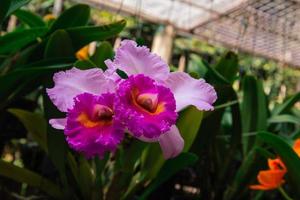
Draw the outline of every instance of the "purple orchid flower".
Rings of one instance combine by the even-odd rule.
[[[191,77],[187,74],[183,72],[174,72],[170,73],[168,65],[158,56],[150,52],[148,48],[144,46],[138,46],[134,41],[128,40],[124,40],[116,52],[114,61],[108,60],[104,61],[108,67],[108,71],[112,74],[117,68],[123,71],[129,76],[128,79],[117,81],[119,86],[116,91],[115,110],[115,114],[124,123],[130,134],[143,141],[150,142],[159,142],[163,152],[164,157],[167,159],[177,156],[183,149],[184,145],[184,141],[180,134],[178,129],[175,124],[178,112],[190,105],[194,106],[200,110],[208,111],[215,108],[211,105],[216,101],[217,97],[214,88],[202,79],[198,80]]]
[[[122,139],[124,134],[124,130],[121,122],[114,113],[116,84],[114,80],[109,77],[99,69],[80,70],[73,67],[71,70],[56,73],[53,78],[55,85],[53,88],[47,90],[49,97],[59,110],[66,113],[66,118],[60,119],[51,119],[49,122],[55,129],[63,129],[67,141],[71,148],[82,153],[88,158],[97,155],[101,158],[106,151],[114,151]]]

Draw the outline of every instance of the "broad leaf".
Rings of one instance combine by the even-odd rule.
[[[216,65],[215,68],[223,77],[231,83],[233,83],[233,82],[238,71],[238,59],[237,55],[233,52],[230,51],[224,54]]]
[[[29,3],[31,0],[11,0],[11,4],[9,10],[7,14],[8,15],[12,14],[13,12],[25,5]]]
[[[268,123],[290,123],[299,124],[300,126],[300,118],[292,115],[286,114],[281,114],[283,115],[278,115],[272,116],[272,117],[268,119]]]
[[[41,17],[29,11],[23,10],[17,10],[14,14],[22,23],[26,24],[30,27],[45,27],[46,25],[46,24]]]
[[[177,123],[177,126],[179,130],[182,137],[183,137],[184,141],[185,142],[183,151],[188,151],[193,143],[195,139],[201,124],[203,116],[203,112],[192,106],[186,109],[181,113]]]
[[[63,12],[58,18],[58,19],[55,20],[50,29],[50,32],[54,32],[56,30],[60,29],[64,29],[74,27],[83,26],[87,24],[90,16],[90,10],[89,6],[81,4],[77,4]]]
[[[300,101],[300,92],[297,93],[286,100],[285,99],[284,103],[279,105],[280,106],[275,107],[273,111],[272,110],[272,115],[277,115],[282,114],[290,109],[296,102]]]
[[[14,53],[19,50],[31,43],[37,40],[37,38],[42,37],[47,32],[47,28],[43,27],[38,27],[40,28],[34,28],[26,30],[18,31],[13,32],[5,34],[5,35],[0,37],[0,54],[11,53],[13,52]]]
[[[111,44],[109,42],[103,41],[105,42],[101,42],[99,46],[97,47],[95,52],[91,58],[91,61],[97,65],[99,67],[104,70],[106,70],[107,67],[104,62],[106,59],[110,59],[113,58],[114,53]]]
[[[41,147],[46,153],[47,151],[47,142],[46,129],[47,125],[45,120],[44,118],[41,114],[29,112],[29,111],[18,109],[9,109],[8,111],[17,117],[22,123],[26,128],[29,133],[30,133],[32,137]]]
[[[11,0],[1,0],[0,5],[0,31],[1,29],[1,25],[6,17],[9,10],[11,4]]]
[[[194,164],[198,159],[198,158],[195,154],[189,153],[183,153],[177,157],[173,159],[168,160],[162,168],[155,179],[154,180],[143,192],[143,193],[139,198],[139,200],[143,200],[147,198],[150,194],[162,184],[170,178],[175,174],[182,169],[186,167]]]
[[[49,195],[53,197],[58,199],[62,199],[63,197],[62,192],[58,186],[47,179],[27,169],[22,168],[15,166],[12,164],[0,160],[0,175],[14,180],[21,183],[26,183],[31,186],[38,188]]]
[[[6,98],[6,100],[12,98],[12,94],[13,94],[19,90],[18,88],[21,88],[26,89],[26,87],[30,83],[34,82],[34,86],[38,87],[40,82],[44,76],[52,72],[54,72],[60,69],[60,70],[65,69],[71,66],[73,64],[69,62],[50,64],[46,62],[42,64],[41,65],[32,67],[26,67],[18,69],[6,75],[2,76],[0,76],[0,102],[3,102]]]
[[[50,59],[48,58],[70,57],[74,56],[74,51],[72,46],[72,42],[68,34],[65,30],[57,30],[51,35],[46,46],[44,57]]]
[[[122,31],[126,24],[126,20],[121,20],[121,21],[107,25],[99,26],[89,26],[81,27],[69,28],[65,30],[68,32],[73,43],[74,50],[76,51],[93,41],[102,41],[115,36],[120,32]]]

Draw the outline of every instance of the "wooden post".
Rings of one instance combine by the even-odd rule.
[[[166,26],[166,27],[161,30],[158,30],[154,37],[152,47],[152,51],[162,57],[162,59],[166,61],[169,64],[171,60],[173,43],[173,40],[175,36],[175,30],[173,26],[169,25]]]
[[[53,9],[53,13],[56,17],[59,16],[62,11],[63,5],[63,0],[55,0],[54,2]]]
[[[185,71],[186,67],[186,57],[184,54],[180,56],[178,66],[178,71],[183,72]]]
[[[7,28],[7,32],[11,32],[15,29],[17,22],[17,17],[15,15],[11,15],[11,17],[9,19]]]

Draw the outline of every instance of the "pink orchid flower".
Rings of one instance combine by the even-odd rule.
[[[217,99],[216,92],[212,86],[207,83],[202,79],[195,79],[183,72],[170,72],[167,64],[158,56],[150,52],[148,48],[144,46],[138,46],[134,41],[128,40],[123,40],[121,45],[117,50],[113,61],[107,59],[105,62],[112,75],[117,68],[123,71],[129,76],[128,79],[118,80],[118,86],[116,92],[115,115],[124,123],[130,134],[143,141],[150,142],[159,142],[163,152],[164,157],[167,159],[177,156],[183,149],[184,145],[184,141],[180,134],[178,129],[175,124],[178,115],[177,113],[191,104],[200,110],[206,111],[215,109],[212,105]]]
[[[115,99],[115,91],[117,84],[105,75],[101,69],[96,69],[82,70],[73,68],[70,70],[56,73],[53,78],[55,85],[53,88],[47,90],[49,97],[59,110],[66,113],[66,118],[58,119],[51,119],[49,122],[54,128],[63,130],[68,143],[71,148],[84,154],[87,158],[97,155],[101,158],[106,151],[115,151],[117,146],[123,138],[124,130],[121,122],[114,113]]]

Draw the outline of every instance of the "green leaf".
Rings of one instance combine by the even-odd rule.
[[[99,67],[104,70],[106,70],[107,67],[104,62],[107,59],[112,59],[114,54],[113,49],[110,43],[106,41],[103,42],[102,41],[98,47],[97,47],[95,52],[91,58],[91,62],[92,61]]]
[[[243,90],[242,113],[242,117],[243,133],[247,133],[255,131],[263,131],[267,129],[267,104],[265,95],[263,89],[262,83],[260,80],[256,80],[254,76],[245,76],[242,83],[243,85]],[[244,150],[245,152],[249,151],[253,144],[255,138],[251,137],[245,137],[244,140],[245,146]]]
[[[185,142],[183,151],[185,152],[189,150],[195,139],[202,121],[203,113],[203,112],[198,110],[194,107],[191,106],[185,110],[181,113],[180,112],[180,117],[177,123],[177,126]],[[161,149],[159,145],[160,144],[152,144],[148,146],[148,147],[144,152],[142,158],[142,167],[141,171],[142,175],[146,177],[146,179],[150,179],[150,180],[156,177],[161,168],[164,164],[165,163],[165,159],[163,158]]]
[[[199,55],[195,54],[191,54],[190,57],[190,59],[188,63],[187,71],[191,74],[192,74],[196,73],[198,78],[200,77],[204,77],[207,71],[207,69],[206,65],[203,60]]]
[[[74,50],[76,51],[93,41],[100,41],[108,39],[115,36],[120,32],[122,31],[126,24],[126,20],[121,20],[121,21],[107,25],[99,26],[89,26],[81,27],[69,28],[65,30],[68,32],[73,43]]]
[[[96,65],[96,64],[89,60],[79,60],[75,62],[74,65],[76,68],[83,69],[89,69],[98,67]]]
[[[175,174],[182,169],[186,167],[195,164],[198,159],[198,158],[195,154],[189,153],[182,153],[177,157],[173,159],[167,160],[165,164],[162,168],[154,181],[146,188],[145,189],[143,193],[139,198],[139,200],[143,200],[147,198],[151,193]]]
[[[0,27],[1,29],[1,25],[6,17],[9,10],[11,4],[11,0],[1,0],[0,5]]]
[[[26,46],[32,42],[36,41],[39,37],[41,37],[47,32],[47,28],[43,27],[38,27],[40,28],[35,28],[19,31],[17,31],[5,34],[5,35],[0,37],[0,54],[10,53],[15,52]]]
[[[27,130],[31,135],[34,140],[38,143],[45,152],[47,152],[47,141],[46,130],[47,124],[43,116],[43,115],[36,113],[29,112],[25,110],[17,109],[9,109],[8,111],[14,115],[20,120]]]
[[[80,190],[84,197],[84,199],[91,199],[92,192],[93,186],[93,181],[94,183],[93,176],[91,170],[91,168],[87,160],[81,156],[80,155],[79,164],[79,171],[78,175]]]
[[[238,71],[238,56],[233,52],[229,51],[223,55],[216,65],[215,68],[223,77],[231,83],[235,80],[235,77]]]
[[[266,96],[264,92],[263,84],[262,80],[258,79],[256,85],[257,83],[257,100],[258,104],[257,123],[257,130],[267,130],[267,126],[268,110],[267,100]]]
[[[65,30],[57,30],[51,35],[46,46],[45,52],[44,55],[45,58],[53,58],[58,57],[56,58],[63,57],[74,57],[74,53],[75,53],[72,46],[72,42],[68,34]]]
[[[50,29],[50,32],[54,32],[56,30],[60,29],[64,29],[74,27],[83,26],[87,24],[90,16],[90,10],[89,6],[82,4],[77,4],[63,12],[59,17],[57,20],[55,20]]]
[[[278,115],[272,116],[272,117],[268,119],[268,123],[290,123],[299,124],[300,126],[300,118],[297,117],[292,115],[286,114],[281,114],[283,115]]]
[[[28,63],[28,60],[33,53],[35,51],[39,44],[37,43],[36,43],[25,48],[18,52],[13,56],[10,56],[6,59],[4,61],[0,66],[0,70],[2,71],[2,73],[0,72],[0,74],[6,74],[10,69],[10,71],[23,65],[24,67],[25,63]]]
[[[224,200],[230,200],[239,199],[239,195],[240,196],[246,191],[247,191],[250,184],[255,179],[258,172],[261,168],[261,167],[266,160],[265,157],[261,156],[258,152],[259,151],[257,147],[255,147],[250,150],[248,154],[243,161],[242,164],[237,171],[234,177],[232,182],[229,186],[225,192],[224,196]]]
[[[125,151],[124,154],[126,157],[124,160],[123,166],[121,170],[126,172],[130,172],[133,173],[134,171],[134,167],[136,163],[137,163],[142,153],[146,146],[146,143],[142,142],[138,140],[134,140],[130,145],[129,147],[124,150]]]
[[[45,63],[40,63],[40,65],[31,67],[25,67],[17,69],[12,72],[0,77],[0,102],[7,100],[12,98],[18,90],[18,88],[21,88],[26,89],[26,86],[33,81],[35,84],[37,88],[43,77],[44,76],[52,72],[59,70],[65,69],[71,66],[72,62],[50,64],[47,62],[43,62]]]
[[[257,106],[256,89],[255,91],[256,82],[255,78],[252,76],[245,76],[242,83],[243,85],[243,94],[242,111],[243,131],[244,132],[248,132],[256,130],[256,122]]]
[[[177,123],[177,126],[182,137],[183,137],[184,141],[185,142],[183,151],[188,151],[193,143],[196,137],[202,121],[203,116],[203,112],[192,106],[190,107],[189,107],[182,112],[181,111],[180,116]]]
[[[283,113],[289,110],[294,104],[300,100],[300,92],[299,92],[295,94],[289,98],[285,101],[283,102],[285,103],[278,105],[280,106],[275,107],[273,111],[272,112],[273,117],[274,115],[278,115]]]
[[[11,179],[21,183],[26,183],[31,186],[39,189],[51,196],[58,199],[62,199],[62,194],[60,189],[58,186],[47,179],[43,177],[38,174],[27,169],[22,168],[15,166],[12,164],[0,160],[0,175]]]
[[[46,24],[41,17],[29,11],[18,9],[20,10],[15,11],[14,14],[22,23],[26,24],[30,27],[45,27],[46,25]]]
[[[27,4],[32,0],[11,0],[11,2],[9,10],[7,15],[9,15],[18,9]]]
[[[205,80],[206,80],[210,83],[216,85],[230,85],[230,83],[226,78],[215,69],[210,66],[205,60],[202,60],[203,64],[206,66],[207,70],[206,74],[205,75]]]
[[[286,141],[286,140],[281,137],[271,133],[265,132],[258,132],[258,137],[263,141],[272,147],[276,152],[284,163],[287,169],[287,173],[289,177],[289,182],[291,186],[291,187],[295,189],[293,190],[298,200],[300,197],[300,189],[299,191],[300,185],[300,170],[299,172],[300,166],[300,160],[298,156],[292,148]]]

